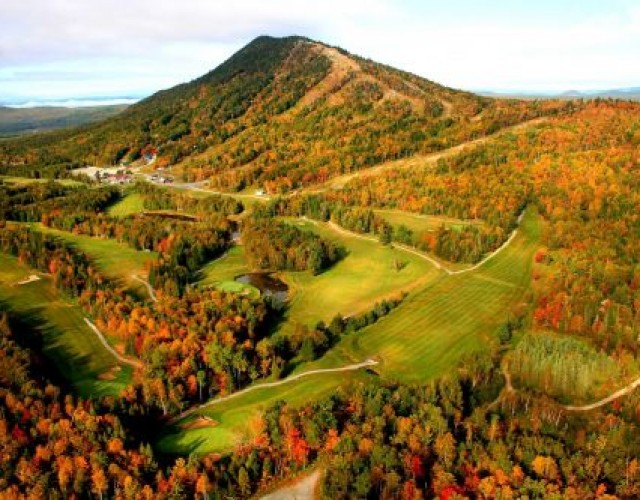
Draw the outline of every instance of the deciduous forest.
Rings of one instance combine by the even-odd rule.
[[[636,498],[640,496],[640,392],[635,390],[640,378],[640,104],[621,100],[535,100],[493,99],[458,91],[308,39],[260,37],[206,76],[148,98],[105,121],[75,129],[0,141],[0,494],[9,498],[251,498],[314,471],[320,498]],[[136,182],[114,186],[73,172],[76,167],[96,164],[131,170]]]

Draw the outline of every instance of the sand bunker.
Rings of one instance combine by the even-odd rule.
[[[193,420],[181,425],[181,428],[185,430],[189,430],[203,428],[216,427],[219,423],[210,417],[206,416],[199,416]]]
[[[32,274],[27,278],[21,281],[17,282],[17,285],[24,285],[33,282],[38,281],[41,279],[38,275]]]

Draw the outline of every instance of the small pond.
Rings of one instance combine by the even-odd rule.
[[[283,282],[274,276],[272,273],[255,272],[241,275],[236,277],[235,280],[241,283],[250,285],[260,290],[261,293],[266,296],[273,297],[278,303],[283,303],[287,300],[288,292],[288,286]]]

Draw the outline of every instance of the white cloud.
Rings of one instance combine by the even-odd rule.
[[[308,2],[300,0],[192,0],[170,1],[146,0],[3,0],[0,18],[0,96],[51,96],[119,95],[152,91],[197,77],[214,67],[258,34],[286,35],[301,34],[341,46],[347,50],[406,69],[449,85],[464,88],[533,89],[601,88],[640,85],[640,66],[636,63],[640,48],[640,9],[630,0],[609,0],[591,12],[581,5],[564,11],[564,3],[541,0],[518,10],[511,0],[489,2],[417,0],[329,0]]]

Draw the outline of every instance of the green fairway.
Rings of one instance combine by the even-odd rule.
[[[376,242],[337,232],[328,225],[309,221],[289,219],[289,222],[303,229],[316,232],[324,238],[334,241],[347,249],[348,255],[330,269],[317,276],[312,276],[310,272],[283,273],[284,279],[290,287],[291,300],[285,315],[287,322],[282,326],[284,332],[299,323],[311,326],[321,320],[328,322],[338,314],[345,316],[356,315],[370,310],[375,303],[385,298],[398,297],[401,291],[409,291],[432,281],[442,274],[432,264],[417,256]]]
[[[107,351],[84,321],[84,316],[79,307],[62,298],[48,277],[40,275],[40,280],[21,285],[16,283],[35,273],[31,268],[20,265],[15,258],[0,253],[0,299],[10,310],[42,344],[44,354],[53,361],[62,375],[70,382],[81,396],[86,397],[108,394],[118,394],[129,382],[131,375],[131,368],[127,366],[119,367],[112,354]]]
[[[205,415],[212,420],[210,425],[199,428],[188,428],[189,423],[196,421],[200,418],[197,414],[187,418],[180,426],[173,427],[156,442],[156,449],[162,453],[179,454],[200,454],[227,451],[252,435],[252,425],[264,410],[280,399],[293,406],[298,406],[336,391],[341,386],[355,383],[371,376],[361,371],[332,374],[317,374],[285,385],[256,390],[203,410],[199,415]]]
[[[374,356],[382,363],[376,368],[382,375],[407,382],[420,381],[442,374],[456,366],[462,355],[485,348],[492,342],[497,327],[505,322],[512,307],[520,302],[529,285],[532,258],[537,246],[539,232],[537,215],[530,209],[525,216],[518,234],[507,248],[476,270],[467,273],[442,277],[419,291],[412,294],[392,313],[361,332],[343,339],[325,358],[318,362],[318,367],[338,366],[346,360],[359,360]]]
[[[253,286],[235,281],[235,277],[249,272],[244,255],[244,248],[241,246],[234,246],[222,256],[208,263],[200,272],[200,285],[206,287],[212,286],[219,290],[226,292],[241,293],[248,293],[255,296],[259,295],[259,291]]]
[[[428,231],[434,231],[443,225],[450,228],[458,228],[467,225],[475,225],[482,224],[482,221],[472,220],[465,220],[453,219],[446,217],[425,215],[396,210],[377,209],[373,211],[395,227],[402,225],[413,231],[414,235],[419,235]]]
[[[144,211],[143,200],[142,195],[132,192],[108,208],[108,214],[117,217],[124,217],[129,215],[141,213]]]
[[[108,277],[117,281],[141,298],[148,298],[148,293],[144,285],[132,277],[137,275],[146,279],[147,273],[147,265],[158,257],[155,252],[145,252],[136,250],[125,244],[114,240],[95,238],[83,235],[78,235],[68,232],[45,227],[40,224],[32,224],[37,230],[51,234],[66,240],[93,259],[97,265]]]
[[[51,181],[51,179],[38,179],[21,177],[9,176],[0,176],[0,181],[9,184],[18,185],[38,183],[46,183]],[[66,186],[80,186],[85,184],[77,180],[69,179],[54,179],[56,182]]]

